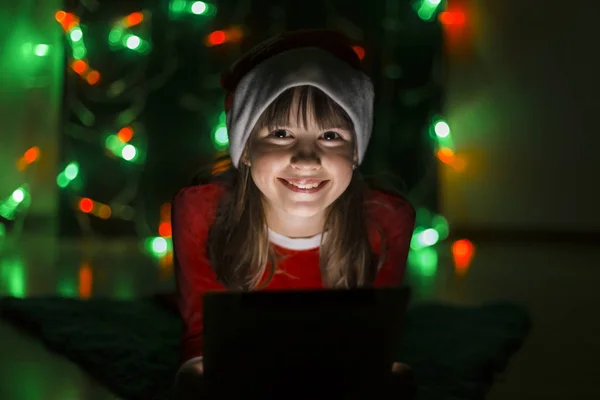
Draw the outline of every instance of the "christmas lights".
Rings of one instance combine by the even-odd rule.
[[[73,99],[69,105],[91,132],[67,133],[70,139],[96,144],[114,162],[130,165],[134,174],[139,174],[146,162],[147,140],[137,118],[144,106],[148,90],[160,87],[178,66],[172,59],[165,58],[165,74],[149,80],[142,85],[137,82],[131,83],[129,77],[122,77],[112,82],[106,82],[108,74],[104,67],[100,68],[105,76],[90,66],[86,27],[74,13],[60,10],[53,16],[62,28],[69,50],[67,68],[74,72],[75,80],[82,79],[87,91],[94,92],[94,101],[103,102],[132,100],[133,105],[116,117],[112,127],[102,130],[94,125],[98,117],[78,99]],[[85,164],[78,154],[68,154],[56,179],[57,186],[67,194],[80,225],[91,219],[104,221],[114,219],[129,221],[147,217],[127,203],[132,196],[118,196],[100,201],[82,191],[82,182],[86,175]],[[153,14],[146,10],[140,10],[112,19],[108,24],[108,37],[104,36],[110,50],[117,53],[122,52],[142,61],[153,50],[149,32]],[[419,209],[416,228],[411,243],[411,257],[430,267],[436,263],[431,248],[449,236],[448,221],[442,215],[431,215],[426,209]],[[435,142],[435,153],[440,162],[457,170],[465,169],[465,162],[455,151],[451,129],[443,118],[434,117],[429,128],[431,137]],[[170,203],[161,207],[158,225],[150,229],[144,242],[148,251],[164,260],[172,251],[170,213]],[[420,0],[415,3],[415,14],[423,20],[448,25],[460,25],[465,23],[465,13],[444,11],[444,2],[440,0]],[[217,14],[217,8],[213,3],[200,1],[170,0],[169,16],[177,19],[205,21]],[[25,214],[31,199],[27,185],[22,185],[0,203],[0,217],[8,221]],[[208,26],[201,36],[204,45],[210,48],[239,43],[246,33],[238,24],[211,31]],[[227,154],[228,142],[225,113],[221,112],[211,132],[212,147],[222,155]],[[17,171],[25,171],[38,161],[43,150],[33,145],[16,162]],[[453,252],[460,258],[463,271],[472,257],[473,245],[466,241],[454,245]],[[88,266],[83,265],[80,274],[80,297],[89,296],[91,277]],[[48,44],[29,44],[23,51],[44,58],[52,50]],[[212,167],[212,175],[218,175],[232,168],[231,159],[220,156]],[[366,49],[360,45],[354,45],[353,49],[361,60],[366,58]],[[0,238],[6,231],[5,226],[0,222]],[[88,224],[83,232],[92,233]]]

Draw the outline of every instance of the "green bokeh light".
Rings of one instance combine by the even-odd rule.
[[[26,288],[27,284],[26,273],[26,269],[24,263],[19,258],[11,257],[3,260],[0,265],[0,284],[5,292],[6,291],[10,296],[21,298],[25,297],[27,293]]]
[[[73,162],[66,167],[64,172],[67,179],[72,180],[76,178],[79,172],[79,167],[77,163]]]
[[[79,41],[83,38],[83,34],[82,30],[78,27],[72,29],[69,35],[70,39],[74,42],[78,42]]]
[[[438,255],[437,250],[431,247],[427,247],[419,250],[410,250],[408,258],[408,265],[411,270],[411,273],[424,277],[432,277],[437,273],[438,263]]]
[[[219,150],[222,150],[228,147],[229,144],[228,139],[228,134],[226,126],[222,125],[220,125],[215,131],[213,137],[214,146]]]
[[[137,152],[136,148],[132,145],[128,144],[129,145],[124,146],[121,153],[123,159],[130,161],[134,160],[136,158]]]
[[[191,4],[191,11],[193,14],[200,15],[206,12],[207,8],[207,4],[201,1],[197,1]]]
[[[25,193],[23,189],[21,188],[19,188],[14,191],[12,195],[12,199],[17,203],[21,203],[24,199],[25,197]]]
[[[46,44],[40,44],[35,47],[34,52],[35,55],[41,57],[48,55],[49,50],[49,46]]]
[[[129,35],[126,39],[125,41],[126,47],[130,49],[135,50],[141,46],[141,40],[138,36],[134,35]]]

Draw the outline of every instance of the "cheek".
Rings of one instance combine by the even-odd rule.
[[[251,167],[262,170],[273,170],[283,163],[284,159],[282,156],[275,153],[264,153],[260,154],[257,154],[257,156],[253,157]]]
[[[272,182],[275,178],[279,176],[278,172],[281,171],[281,161],[278,157],[262,156],[252,160],[251,169],[251,174],[255,183],[259,188],[263,189]]]
[[[339,196],[344,192],[349,185],[352,179],[354,171],[352,158],[344,157],[339,157],[333,163],[333,159],[329,169],[332,177],[336,183],[336,191],[335,195]]]
[[[266,145],[268,144],[254,144],[252,148],[251,157],[252,167],[263,167],[264,165],[276,163],[275,164],[281,163],[286,156],[289,157],[282,149],[277,149],[277,147]]]
[[[351,167],[350,169],[345,169],[341,171],[339,171],[336,177],[337,185],[336,195],[341,195],[348,187],[349,186],[353,175]]]
[[[352,158],[344,155],[335,157],[331,157],[328,161],[327,165],[329,170],[339,178],[337,179],[350,179],[353,173],[353,162]]]

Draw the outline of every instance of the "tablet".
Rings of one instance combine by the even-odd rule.
[[[256,396],[264,398],[299,398],[311,395],[362,396],[358,393],[368,393],[378,381],[389,374],[400,338],[402,326],[410,295],[409,287],[343,290],[262,291],[256,292],[221,292],[209,293],[204,296],[204,357],[205,381],[209,393],[225,398]]]

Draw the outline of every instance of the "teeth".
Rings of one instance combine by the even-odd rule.
[[[302,189],[310,189],[318,187],[320,183],[317,183],[309,185],[301,185],[290,182],[287,183],[293,184],[292,185]]]

